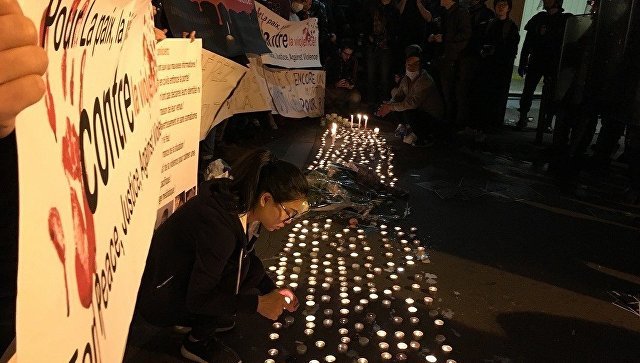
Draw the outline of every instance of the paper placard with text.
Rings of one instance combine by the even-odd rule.
[[[17,302],[17,361],[22,362],[122,362],[141,275],[144,268],[155,220],[160,182],[160,147],[161,126],[158,119],[156,52],[151,2],[147,0],[20,0],[23,11],[38,28],[39,41],[49,57],[45,96],[41,101],[21,113],[16,126],[19,160],[20,209],[18,293]]]
[[[158,89],[162,137],[158,147],[161,152],[161,181],[156,228],[184,203],[196,195],[199,137],[202,91],[202,43],[200,38],[192,42],[188,39],[166,39],[158,43]]]
[[[238,85],[248,69],[248,68],[203,48],[202,53],[202,78],[203,82],[202,105],[202,121],[200,127],[200,139],[204,139],[210,130],[222,120],[216,117],[230,95]]]
[[[214,125],[235,114],[254,112],[269,111],[273,110],[268,88],[264,77],[262,64],[259,57],[252,55],[248,55],[250,63],[247,72],[230,96],[221,107],[215,119]]]
[[[258,17],[258,21],[265,41],[271,52],[262,55],[262,59],[265,64],[275,65],[287,68],[302,68],[321,67],[319,52],[319,42],[318,19],[314,17],[303,21],[291,22],[283,18],[263,5],[255,3]]]
[[[326,77],[325,71],[313,70],[291,70],[275,69],[267,67],[263,67],[264,75],[274,107],[280,115],[291,118],[318,117],[324,115],[324,100]]]

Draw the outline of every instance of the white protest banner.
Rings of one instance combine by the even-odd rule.
[[[263,67],[264,71],[264,76],[267,83],[274,107],[280,115],[291,118],[318,117],[324,115],[324,100],[326,77],[325,71],[311,70],[290,70],[274,69],[267,67]]]
[[[144,268],[155,221],[160,183],[160,128],[157,97],[156,42],[154,35],[151,3],[147,0],[20,0],[24,13],[37,25],[40,44],[48,54],[49,62],[44,99],[20,114],[16,128],[19,158],[20,211],[18,292],[17,305],[17,360],[21,362],[118,362],[122,360],[141,276]]]
[[[217,115],[214,124],[216,124],[229,117],[235,114],[252,112],[269,111],[273,111],[272,103],[270,99],[269,92],[263,73],[263,67],[259,57],[252,55],[248,55],[250,62],[247,72],[231,95],[223,105]]]
[[[262,54],[262,59],[265,64],[275,65],[287,68],[300,68],[321,67],[319,52],[319,40],[318,19],[314,17],[303,21],[291,22],[281,17],[260,3],[256,2],[255,4],[258,16],[259,25],[267,45],[271,51],[271,53]]]
[[[216,117],[222,107],[233,90],[238,86],[238,82],[242,79],[248,69],[241,65],[217,54],[204,49],[202,51],[202,74],[203,86],[202,101],[202,121],[200,127],[200,140],[204,139],[209,131],[222,120]]]
[[[160,116],[162,136],[159,146],[161,153],[161,185],[156,223],[156,228],[176,210],[189,199],[196,195],[200,119],[201,112],[202,84],[202,39],[197,39],[192,42],[188,39],[166,39],[158,43],[158,92],[160,100]]]

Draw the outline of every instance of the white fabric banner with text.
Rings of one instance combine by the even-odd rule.
[[[260,28],[265,41],[271,52],[262,55],[263,63],[288,68],[304,68],[321,67],[319,52],[319,40],[318,19],[314,17],[303,21],[290,22],[259,3],[255,2]]]
[[[16,127],[19,158],[20,211],[18,292],[17,305],[17,360],[22,363],[41,362],[122,362],[141,277],[144,268],[155,221],[160,183],[160,149],[161,128],[158,111],[156,53],[151,3],[147,0],[19,0],[25,13],[39,28],[39,40],[50,58],[44,99],[20,114]]]
[[[318,117],[324,115],[324,101],[326,77],[325,71],[313,70],[290,70],[274,69],[267,67],[263,67],[264,71],[264,76],[267,83],[274,107],[280,115],[291,118]]]

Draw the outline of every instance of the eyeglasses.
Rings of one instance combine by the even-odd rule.
[[[299,215],[298,211],[296,209],[291,215],[289,212],[283,205],[282,203],[278,203],[287,216],[287,218],[281,222],[286,223],[287,223],[291,221]]]

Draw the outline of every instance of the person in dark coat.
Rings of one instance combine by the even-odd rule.
[[[494,0],[494,6],[496,18],[489,21],[482,40],[480,52],[481,58],[480,68],[478,72],[477,87],[475,94],[476,104],[475,102],[476,116],[476,129],[485,132],[490,129],[499,127],[503,124],[514,62],[517,52],[519,41],[518,27],[509,17],[512,0]]]
[[[395,5],[392,4],[391,0],[375,0],[370,3],[363,15],[363,28],[365,39],[367,46],[366,50],[367,80],[367,101],[371,104],[376,104],[386,98],[390,90],[394,51],[398,43],[399,21],[399,13]]]
[[[436,58],[440,86],[442,91],[444,101],[446,110],[446,119],[450,122],[456,122],[456,114],[458,93],[465,89],[460,86],[460,60],[471,36],[471,25],[468,12],[459,6],[456,0],[441,0],[441,5],[446,9],[443,14],[440,28],[438,33],[429,35],[428,42],[439,45],[440,47],[440,55]]]
[[[354,54],[354,47],[349,40],[345,40],[340,48],[339,55],[328,59],[326,67],[326,75],[325,106],[329,113],[335,112],[343,115],[354,112],[359,105],[361,100],[361,95],[357,88],[358,84],[357,79],[358,61]]]
[[[460,126],[474,126],[470,116],[473,102],[477,93],[475,89],[480,75],[481,55],[482,40],[484,36],[489,21],[494,18],[494,12],[486,6],[486,0],[471,0],[469,8],[469,16],[471,28],[471,35],[468,43],[460,58],[458,70],[458,80],[456,83],[456,124]]]
[[[540,81],[544,76],[543,101],[550,100],[554,91],[560,58],[566,21],[571,14],[565,13],[562,7],[563,0],[543,0],[545,10],[533,16],[525,26],[527,32],[522,50],[518,72],[521,77],[525,77],[525,82],[520,101],[520,118],[518,124],[519,128],[525,128],[527,121],[527,116],[532,104],[533,94]],[[538,120],[549,126],[554,115],[553,107],[551,107],[551,102],[542,102],[547,105],[544,120]]]
[[[272,231],[280,228],[307,210],[308,205],[306,200],[309,188],[306,179],[299,169],[290,163],[278,160],[267,150],[257,150],[244,157],[231,170],[231,179],[215,179],[201,185],[197,196],[188,201],[162,224],[154,233],[138,297],[137,309],[146,320],[155,325],[176,325],[192,327],[190,334],[184,339],[180,354],[197,362],[236,363],[241,361],[239,355],[214,337],[215,333],[231,329],[234,325],[233,316],[238,313],[256,313],[275,321],[285,309],[295,312],[299,301],[289,289],[279,289],[265,272],[265,268],[255,253],[255,242],[261,228]]]

